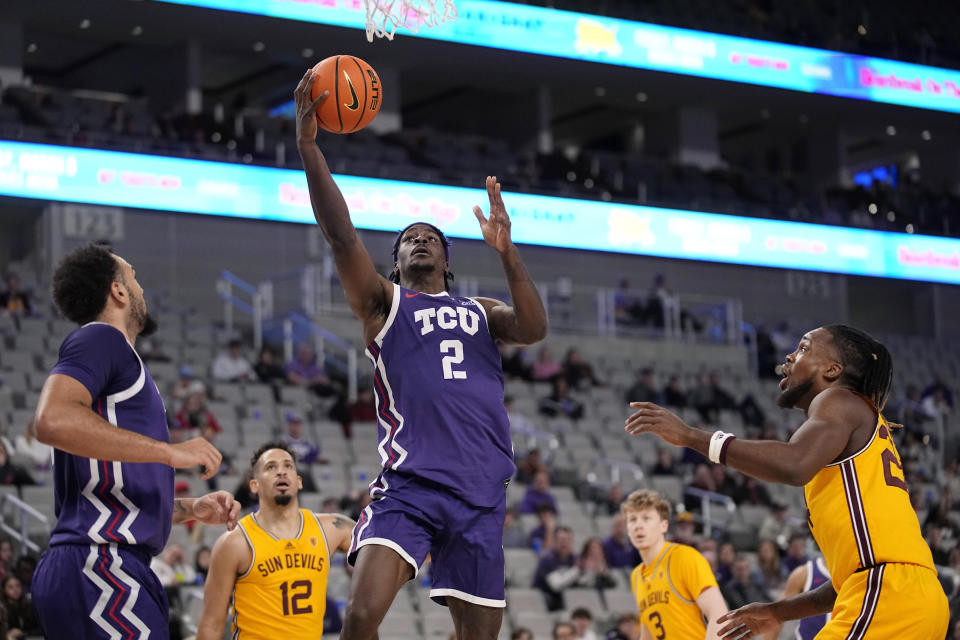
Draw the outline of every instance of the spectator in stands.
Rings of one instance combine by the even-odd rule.
[[[216,444],[216,439],[219,433],[212,425],[208,425],[203,428],[201,435],[216,448],[221,455],[221,463],[217,474],[207,479],[206,484],[210,491],[215,491],[219,489],[219,480],[222,475],[231,475],[237,472],[232,465],[232,458],[229,453],[221,450]]]
[[[652,471],[652,475],[669,476],[679,475],[675,458],[671,450],[664,448],[659,448],[657,454],[657,462]]]
[[[144,363],[157,362],[171,362],[172,358],[168,353],[164,351],[159,340],[155,338],[145,339],[139,341],[138,353]]]
[[[564,416],[573,420],[578,420],[583,417],[584,409],[583,404],[570,395],[566,379],[559,375],[552,378],[552,394],[540,400],[538,410],[540,414],[550,417]]]
[[[504,353],[507,347],[501,344],[500,350],[503,370],[505,375],[509,378],[531,381],[533,380],[533,368],[531,364],[528,360],[528,353],[526,347],[520,346],[515,348],[508,354]]]
[[[512,506],[506,509],[504,519],[502,547],[507,548],[524,548],[528,547],[528,536],[524,530],[519,517],[519,513],[516,507]]]
[[[731,610],[756,602],[768,602],[770,599],[764,588],[754,580],[749,560],[744,557],[738,557],[734,562],[732,572],[732,578],[722,586],[721,590],[727,603]]]
[[[706,464],[699,464],[695,469],[693,477],[688,487],[701,490],[701,491],[716,492],[717,488],[713,477],[710,470]],[[701,509],[702,501],[700,496],[689,494],[685,494],[684,499],[684,504],[687,511],[695,511],[699,513]]]
[[[12,542],[9,537],[3,535],[0,539],[0,579],[1,579],[12,571],[13,566],[12,565],[14,555]]]
[[[303,485],[302,492],[317,492],[317,487],[313,478],[312,467],[313,463],[327,463],[326,458],[322,456],[320,446],[304,434],[304,422],[302,417],[297,413],[290,411],[285,414],[285,419],[287,431],[281,441],[295,454],[298,472],[301,476]]]
[[[241,506],[241,510],[245,511],[250,508],[258,505],[259,499],[257,495],[252,492],[249,486],[253,476],[252,472],[252,468],[248,468],[244,473],[239,483],[233,492],[234,498]]]
[[[0,311],[5,311],[16,317],[32,315],[32,306],[29,293],[21,289],[21,283],[19,275],[14,272],[9,272],[6,277],[6,290],[0,293]]]
[[[560,621],[555,623],[552,632],[552,640],[576,640],[576,630],[573,624],[569,622]]]
[[[548,472],[544,470],[540,470],[534,475],[532,483],[527,489],[523,499],[519,507],[519,512],[525,514],[533,514],[541,504],[550,504],[558,513],[557,501],[550,491],[550,477]]]
[[[196,550],[194,560],[194,569],[195,575],[194,584],[199,585],[204,585],[210,566],[211,549],[207,546],[201,546]]]
[[[600,505],[602,510],[609,515],[620,514],[620,504],[622,504],[624,497],[624,493],[622,487],[618,484],[612,484],[608,489]]]
[[[372,386],[372,382],[358,385],[357,396],[355,401],[346,407],[346,420],[340,421],[342,430],[345,438],[352,439],[352,426],[354,422],[369,423],[375,423],[377,419],[376,406]]]
[[[674,374],[669,377],[668,382],[663,393],[663,399],[666,406],[674,408],[683,408],[687,406],[687,394],[684,390],[679,376]]]
[[[585,543],[582,548],[577,565],[580,573],[575,582],[575,586],[602,590],[616,587],[617,582],[606,561],[603,545],[599,537],[591,537]]]
[[[618,513],[612,517],[610,528],[610,535],[601,542],[607,564],[614,569],[636,567],[640,562],[639,553],[631,543],[627,534],[626,521],[622,513]]]
[[[195,390],[199,384],[202,389],[203,383],[196,379],[193,369],[188,365],[182,365],[178,371],[178,379],[171,385],[170,396],[173,401],[178,404],[182,402],[186,397],[191,389]]]
[[[578,349],[572,346],[567,352],[563,364],[563,371],[562,373],[571,389],[581,389],[596,386],[601,386],[594,373],[593,366],[583,360]]]
[[[552,549],[555,543],[555,537],[557,525],[556,522],[557,517],[556,510],[553,506],[548,503],[543,503],[537,510],[538,526],[533,529],[529,535],[529,545],[535,552],[542,553]]]
[[[183,547],[178,544],[174,543],[168,545],[161,555],[155,557],[151,562],[150,567],[157,576],[164,588],[178,588],[183,585],[193,584],[196,577],[194,568],[188,560]]]
[[[535,476],[540,472],[548,472],[548,468],[542,459],[541,451],[537,448],[530,448],[523,458],[517,463],[516,482],[523,484],[527,484],[532,483]]]
[[[515,410],[515,398],[508,394],[504,396],[504,407],[507,413],[508,420],[510,424],[511,432],[523,434],[529,434],[534,432],[536,428],[530,418],[526,415]],[[524,480],[523,482],[527,482],[530,480]]]
[[[772,379],[779,378],[775,371],[775,367],[780,363],[781,358],[777,351],[770,334],[762,324],[757,327],[756,331],[757,371],[758,376],[762,379]]]
[[[728,471],[723,465],[713,465],[710,470],[713,479],[716,492],[732,498],[738,495],[740,491],[740,485],[734,475]]]
[[[337,394],[337,388],[326,372],[322,364],[318,364],[313,348],[308,343],[301,343],[298,347],[294,359],[287,363],[285,370],[287,381],[292,384],[308,388],[318,395],[323,396],[331,396]]]
[[[582,607],[578,607],[573,610],[570,615],[570,621],[575,629],[575,636],[576,640],[599,640],[594,628],[594,623],[593,616],[589,609]]]
[[[637,623],[637,617],[636,613],[626,613],[618,616],[615,622],[615,627],[607,632],[605,636],[605,640],[640,640],[641,636]]]
[[[628,326],[641,325],[645,323],[646,317],[645,307],[643,303],[630,288],[629,279],[623,278],[619,282],[614,297],[615,323]]]
[[[783,569],[783,573],[787,575],[797,567],[807,562],[809,559],[806,554],[806,537],[798,532],[790,536],[785,554],[781,562]]]
[[[663,395],[655,386],[653,369],[649,367],[645,367],[639,371],[633,384],[627,390],[624,397],[626,403],[635,402],[648,402],[659,404],[663,403]],[[641,401],[636,398],[643,398]]]
[[[14,565],[13,574],[20,580],[23,590],[27,594],[31,594],[32,581],[34,573],[36,569],[38,560],[36,556],[26,553],[18,558]]]
[[[259,352],[257,362],[254,364],[253,369],[259,381],[265,384],[275,386],[286,381],[286,374],[283,367],[276,362],[276,357],[272,349],[267,346],[263,346]]]
[[[550,381],[563,372],[562,365],[556,361],[551,350],[548,346],[541,346],[538,352],[537,358],[532,367],[532,380],[540,382]]]
[[[525,627],[515,627],[510,636],[510,640],[534,640],[534,636],[531,630]]]
[[[694,547],[698,546],[699,541],[695,533],[695,524],[693,516],[689,511],[683,511],[676,515],[674,526],[671,528],[670,537],[673,541],[679,543]]]
[[[24,469],[21,465],[12,462],[8,453],[7,446],[0,441],[0,485],[12,485],[16,486],[31,485],[36,485],[37,483],[28,470]]]
[[[187,394],[174,420],[175,429],[171,433],[171,439],[176,442],[184,441],[196,435],[202,435],[210,428],[218,434],[222,429],[215,416],[206,406],[206,393],[204,385],[200,382],[195,380],[187,390]]]
[[[768,590],[777,590],[781,588],[787,576],[783,571],[779,548],[773,540],[769,539],[761,539],[758,544],[756,552],[757,556],[757,566],[760,580],[758,581]]]
[[[215,380],[227,382],[243,382],[253,380],[255,376],[252,366],[243,353],[243,342],[238,339],[232,339],[228,342],[227,350],[217,355],[211,367],[211,375]]]
[[[715,575],[720,585],[724,584],[732,578],[732,573],[733,565],[737,557],[737,552],[733,544],[729,542],[723,542],[719,548],[717,558],[717,565]]]
[[[746,504],[751,505],[768,507],[772,506],[772,501],[769,492],[764,484],[756,479],[749,476],[741,476],[741,482],[735,495],[732,496],[735,502],[740,505]]]
[[[580,574],[577,564],[577,558],[574,552],[574,541],[572,529],[565,526],[557,526],[555,534],[555,543],[553,548],[542,553],[536,569],[532,586],[540,590],[544,595],[548,611],[556,611],[564,609],[563,590],[575,583]]]
[[[6,575],[0,583],[2,590],[0,597],[6,613],[7,633],[6,638],[21,638],[27,636],[39,636],[43,634],[40,627],[38,618],[31,599],[25,591],[19,578],[13,575]]]

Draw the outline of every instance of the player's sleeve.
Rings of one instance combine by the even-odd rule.
[[[701,593],[709,587],[719,587],[707,560],[695,549],[687,546],[681,546],[674,552],[670,565],[670,576],[674,586],[683,597],[692,602],[696,602]]]
[[[86,387],[92,398],[97,398],[104,393],[118,372],[125,351],[130,348],[120,331],[108,325],[94,324],[76,330],[65,339],[60,348],[58,361],[51,373],[66,375],[78,381]]]

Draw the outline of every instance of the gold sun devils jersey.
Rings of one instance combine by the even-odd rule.
[[[695,548],[686,545],[667,542],[650,567],[643,564],[636,567],[631,576],[631,586],[637,602],[640,619],[655,640],[702,640],[706,631],[702,613],[696,601],[706,588],[718,586],[707,561]]]
[[[922,566],[934,570],[932,555],[922,535],[916,514],[911,505],[900,459],[886,421],[879,415],[873,438],[857,454],[824,467],[805,485],[804,492],[808,510],[810,529],[823,554],[835,588],[838,592],[846,579],[858,569],[872,567],[882,563],[904,563]]]
[[[234,605],[236,613],[233,638],[240,640],[275,640],[279,638],[320,639],[322,634],[329,566],[329,552],[323,532],[315,515],[310,510],[300,510],[301,524],[299,536],[292,539],[278,539],[263,529],[252,514],[241,519],[239,525],[252,551],[253,559],[247,571],[237,579],[234,592]]]

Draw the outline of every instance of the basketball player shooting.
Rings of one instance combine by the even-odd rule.
[[[490,215],[474,207],[484,240],[499,253],[514,305],[491,299],[450,296],[449,242],[441,231],[429,223],[412,223],[398,234],[393,250],[394,268],[389,280],[378,274],[351,221],[348,208],[317,145],[316,107],[328,98],[328,92],[311,101],[314,73],[308,70],[295,90],[298,147],[304,166],[315,217],[331,248],[349,305],[362,323],[367,353],[375,368],[374,383],[380,434],[381,473],[369,487],[373,501],[362,513],[353,534],[348,560],[355,567],[341,638],[348,640],[376,639],[378,626],[401,587],[416,575],[428,552],[432,558],[430,598],[449,607],[459,640],[496,639],[505,605],[502,536],[507,484],[515,471],[507,417],[503,404],[503,375],[496,341],[525,346],[545,338],[547,322],[544,306],[510,236],[510,222],[495,177],[486,178]]]
[[[711,433],[688,426],[670,411],[646,402],[630,403],[637,410],[627,421],[626,430],[632,434],[653,433],[671,445],[691,447],[717,463],[726,464],[746,474],[765,481],[804,486],[810,529],[824,556],[831,579],[815,589],[775,603],[746,605],[719,618],[721,637],[737,640],[771,632],[785,620],[801,619],[833,612],[831,618],[816,636],[817,640],[893,638],[939,639],[945,637],[949,619],[948,604],[909,497],[901,462],[887,422],[881,414],[892,382],[892,359],[885,346],[860,330],[844,325],[829,325],[806,333],[793,353],[786,356],[777,404],[782,407],[802,409],[807,418],[787,442],[741,440],[721,431]]]

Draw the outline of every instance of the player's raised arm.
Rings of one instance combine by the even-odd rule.
[[[364,324],[368,336],[379,318],[381,327],[390,307],[393,288],[387,280],[378,274],[368,253],[362,244],[351,221],[347,205],[316,142],[317,128],[315,109],[328,95],[328,91],[312,101],[311,90],[315,76],[314,70],[308,70],[294,91],[297,114],[297,145],[304,165],[314,216],[333,252],[339,276],[351,308]]]
[[[203,610],[196,637],[197,640],[222,640],[231,598],[233,594],[237,576],[247,570],[248,566],[240,566],[244,563],[251,563],[250,552],[240,532],[235,530],[223,534],[214,545],[211,555],[209,571],[204,586]]]
[[[510,236],[511,222],[501,196],[501,186],[495,177],[488,176],[485,183],[490,207],[488,216],[484,216],[482,209],[477,205],[473,209],[481,228],[484,240],[499,253],[511,294],[513,306],[488,298],[478,298],[487,313],[492,336],[508,344],[527,345],[543,340],[547,333],[547,316],[540,296]]]

